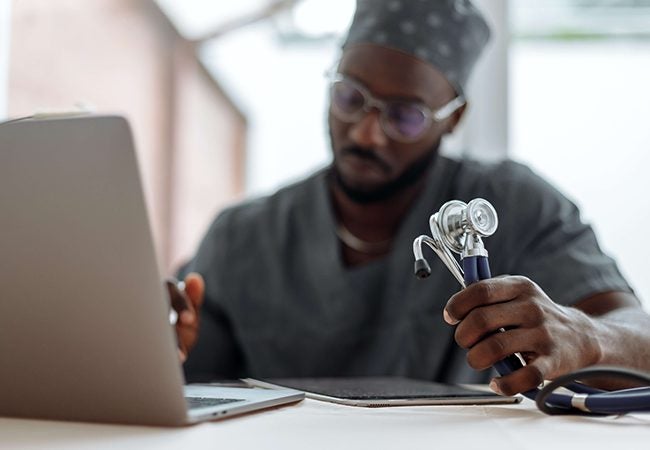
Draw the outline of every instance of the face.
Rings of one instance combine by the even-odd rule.
[[[382,128],[379,108],[371,108],[353,121],[340,119],[329,107],[329,123],[334,159],[333,169],[342,188],[353,197],[380,200],[413,183],[422,176],[437,150],[443,135],[452,131],[462,113],[462,109],[440,122],[432,121],[426,131],[411,142],[402,142],[391,137]],[[428,106],[432,110],[437,110],[456,97],[455,90],[441,73],[428,64],[401,52],[370,44],[352,46],[345,50],[338,68],[340,74],[362,86],[371,96],[381,101],[409,101]]]

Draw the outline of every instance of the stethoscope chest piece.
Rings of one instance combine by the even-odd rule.
[[[486,199],[478,198],[467,203],[457,200],[453,200],[446,203],[440,208],[439,212],[435,214],[430,221],[430,225],[432,228],[435,221],[442,239],[446,247],[458,254],[462,254],[467,245],[467,241],[471,235],[475,235],[479,237],[487,237],[492,235],[498,227],[498,217],[495,209]]]

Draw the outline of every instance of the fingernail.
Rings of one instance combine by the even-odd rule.
[[[495,380],[493,378],[489,384],[489,388],[499,395],[504,395],[502,391],[499,388]]]
[[[186,361],[186,356],[184,352],[178,348],[179,358],[182,364],[183,363]]]
[[[443,317],[446,323],[453,325],[457,324],[459,321],[455,319],[450,316],[446,309],[444,309],[443,312]]]
[[[193,323],[194,319],[194,315],[192,312],[188,311],[183,311],[180,316],[181,322],[185,324],[189,324]]]

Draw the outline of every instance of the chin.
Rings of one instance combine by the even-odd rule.
[[[334,182],[343,192],[350,199],[357,203],[364,204],[372,203],[388,199],[393,193],[389,183],[370,182],[358,177],[347,177],[339,170],[333,166],[331,174]]]
[[[391,183],[392,181],[384,169],[373,162],[364,161],[354,157],[346,157],[341,160],[335,162],[336,166],[335,169],[345,184],[356,189],[367,190],[372,190]]]

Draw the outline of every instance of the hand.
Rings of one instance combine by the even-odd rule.
[[[555,303],[533,282],[527,278],[519,276],[507,276],[478,282],[457,293],[448,301],[443,314],[445,321],[451,325],[456,325],[455,340],[462,347],[468,349],[467,359],[470,366],[478,370],[487,369],[503,358],[517,352],[521,353],[528,364],[509,375],[493,379],[489,386],[499,394],[511,395],[537,387],[546,379],[551,379],[560,375],[598,362],[600,358],[600,349],[593,320],[579,309],[561,306]],[[507,331],[498,332],[501,327]]]
[[[203,279],[198,273],[190,273],[185,277],[184,282],[177,283],[167,279],[166,283],[169,293],[171,305],[177,315],[177,319],[175,325],[178,343],[180,361],[184,362],[198,339],[199,325],[199,311],[203,301],[205,287]]]

